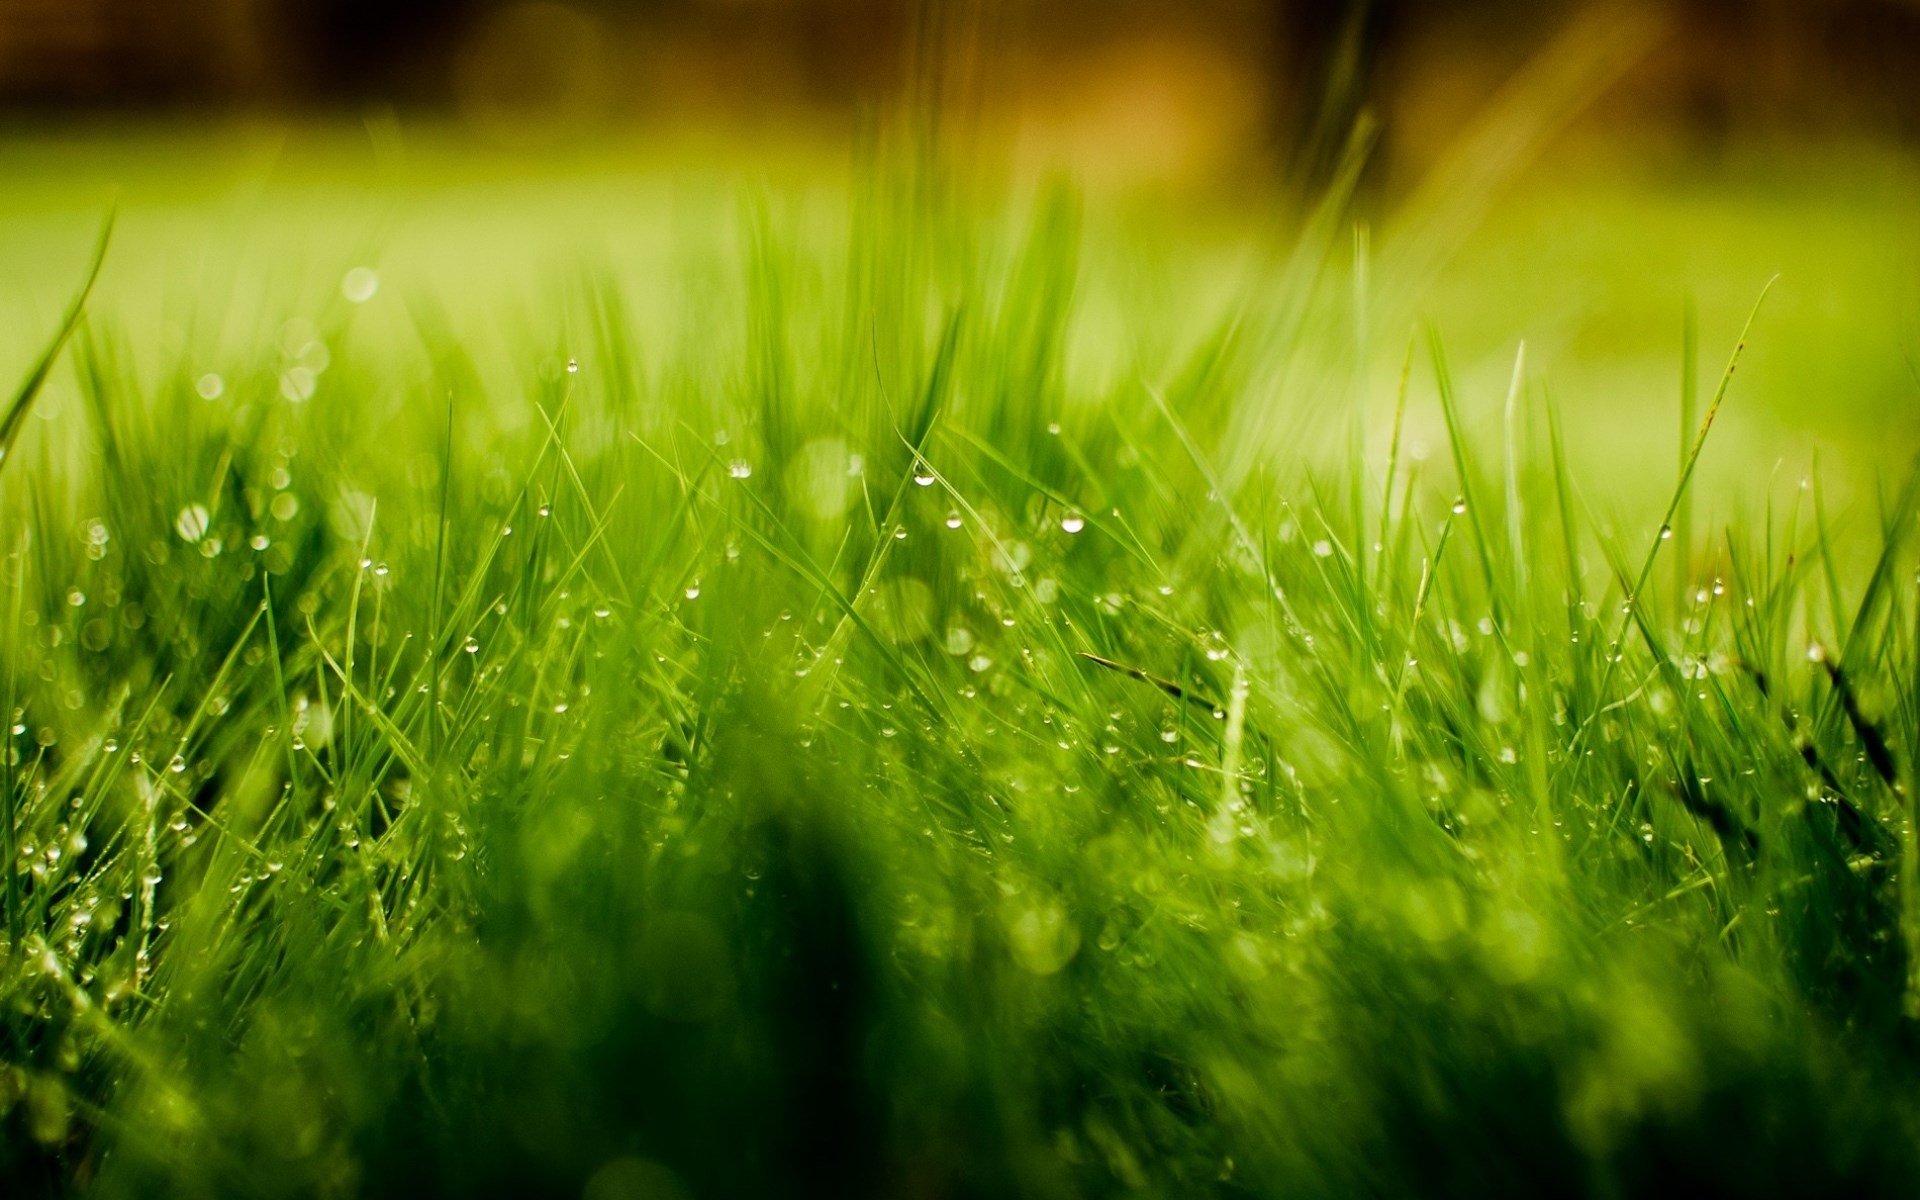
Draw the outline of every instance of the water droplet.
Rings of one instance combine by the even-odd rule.
[[[993,664],[992,659],[984,654],[976,654],[968,662],[969,669],[975,673],[983,673],[991,668]]]
[[[1452,512],[1456,515],[1463,515],[1467,510],[1467,505],[1464,496],[1457,498],[1452,506]]]
[[[936,477],[931,467],[923,461],[917,461],[914,466],[912,478],[916,485],[924,487],[932,485],[935,481]]]
[[[67,597],[68,604],[73,607],[81,607],[85,605],[87,601],[87,595],[78,589],[69,590]]]
[[[465,641],[462,648],[464,652],[470,655],[477,653],[480,648],[480,644],[475,637],[469,636]]]
[[[542,518],[550,517],[553,507],[549,504],[541,504],[537,510],[537,515]]]
[[[218,374],[209,372],[200,376],[195,384],[195,391],[204,400],[211,401],[220,398],[224,391],[224,379]]]
[[[1083,515],[1076,511],[1070,511],[1061,518],[1060,525],[1063,531],[1069,534],[1076,534],[1084,528],[1086,523]]]
[[[728,464],[728,473],[731,478],[738,480],[748,479],[752,473],[751,464],[741,459],[735,459]]]
[[[1673,529],[1668,525],[1663,524],[1660,528],[1658,538],[1663,541],[1671,540],[1673,536]]]
[[[210,514],[203,505],[195,504],[184,508],[176,515],[175,530],[181,538],[190,542],[200,542],[206,535],[210,525]]]
[[[945,519],[945,524],[947,528],[956,530],[962,527],[963,521],[961,514],[957,511],[951,511]]]
[[[372,299],[379,289],[379,278],[376,270],[366,266],[359,266],[349,270],[342,279],[341,290],[343,297],[353,304],[363,304]]]
[[[577,359],[570,357],[566,364],[566,370],[568,374],[577,374],[580,369],[580,365]]]
[[[698,598],[701,592],[700,584],[696,581],[687,586],[684,591],[684,597],[688,600],[694,600]]]
[[[1312,551],[1315,556],[1321,558],[1326,558],[1331,556],[1333,552],[1333,547],[1330,541],[1326,539],[1320,539],[1313,543]]]
[[[300,403],[312,398],[317,388],[318,373],[308,366],[297,365],[288,368],[280,373],[280,394],[291,403]]]

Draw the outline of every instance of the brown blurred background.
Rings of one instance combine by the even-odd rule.
[[[1296,141],[1317,122],[1369,102],[1389,111],[1439,97],[1483,74],[1496,78],[1583,5],[1569,0],[571,0],[566,4],[512,4],[491,0],[0,0],[0,99],[13,108],[312,108],[377,101],[430,110],[488,101],[533,106],[584,99],[612,113],[655,115],[694,106],[744,113],[847,108],[900,90],[916,36],[960,31],[1009,69],[1001,82],[1043,89],[1107,74],[1111,85],[1202,90],[1229,80],[1265,110],[1263,133]],[[1671,17],[1664,51],[1638,71],[1635,87],[1706,132],[1744,121],[1865,121],[1909,135],[1920,125],[1920,0],[1663,0],[1650,5]]]
[[[1029,139],[1121,154],[1129,143],[1185,167],[1261,161],[1306,176],[1324,173],[1358,112],[1377,112],[1389,137],[1378,157],[1387,164],[1418,160],[1443,142],[1578,11],[1625,9],[1608,0],[1030,0],[571,0],[567,3],[467,0],[0,0],[0,107],[16,124],[72,112],[346,111],[387,103],[406,113],[457,117],[499,142],[529,141],[614,123],[833,120],[903,96],[937,64],[966,63],[962,100],[988,116],[1013,114]],[[1660,34],[1607,99],[1610,114],[1710,145],[1747,129],[1826,136],[1849,130],[1910,141],[1920,135],[1920,0],[1646,0]]]

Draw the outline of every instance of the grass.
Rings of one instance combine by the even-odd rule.
[[[111,314],[124,260],[170,263],[151,210],[131,205],[88,316],[16,403],[0,477],[4,520],[6,939],[0,973],[0,1166],[12,1195],[1289,1195],[1909,1192],[1920,1178],[1920,896],[1911,801],[1920,734],[1914,483],[1850,460],[1772,489],[1714,453],[1755,379],[1736,342],[1793,337],[1793,324],[1702,314],[1697,355],[1675,310],[1670,361],[1725,364],[1672,385],[1625,455],[1584,444],[1541,349],[1453,380],[1446,329],[1385,328],[1393,247],[1357,238],[1338,204],[1234,273],[1179,274],[1205,235],[1113,236],[1109,209],[1054,186],[1023,203],[931,203],[925,181],[871,169],[836,203],[771,189],[678,217],[662,274],[639,286],[600,263],[513,302],[408,284],[400,271],[337,286],[351,257],[308,269],[327,288],[197,283],[170,303]],[[36,326],[50,335],[85,264],[78,250]]]

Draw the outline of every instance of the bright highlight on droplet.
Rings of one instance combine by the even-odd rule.
[[[1069,534],[1078,534],[1085,526],[1085,519],[1083,515],[1077,512],[1069,512],[1060,519],[1060,525],[1063,531]]]
[[[317,387],[317,374],[313,369],[302,366],[294,366],[282,372],[280,378],[280,390],[283,397],[292,403],[301,403],[311,398]]]
[[[341,291],[344,298],[353,304],[363,304],[372,299],[379,289],[379,280],[377,272],[369,266],[357,266],[348,271],[342,279]]]
[[[210,527],[210,513],[203,505],[195,504],[183,508],[176,517],[175,528],[179,536],[185,540],[197,543],[205,538]]]

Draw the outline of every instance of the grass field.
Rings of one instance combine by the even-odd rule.
[[[225,138],[94,134],[0,145],[1,370],[26,379],[0,427],[0,680],[12,727],[0,767],[6,884],[0,980],[0,1171],[7,1195],[1163,1196],[1911,1194],[1920,1181],[1920,851],[1911,810],[1920,745],[1920,558],[1913,549],[1919,174],[1884,153],[1727,163],[1692,175],[1571,158],[1496,201],[1472,230],[1357,229],[1341,196],[1293,218],[1170,195],[957,185],[916,169],[792,158],[689,166],[611,154],[548,173],[443,147],[240,130]],[[84,313],[57,339],[114,188],[118,223]]]

